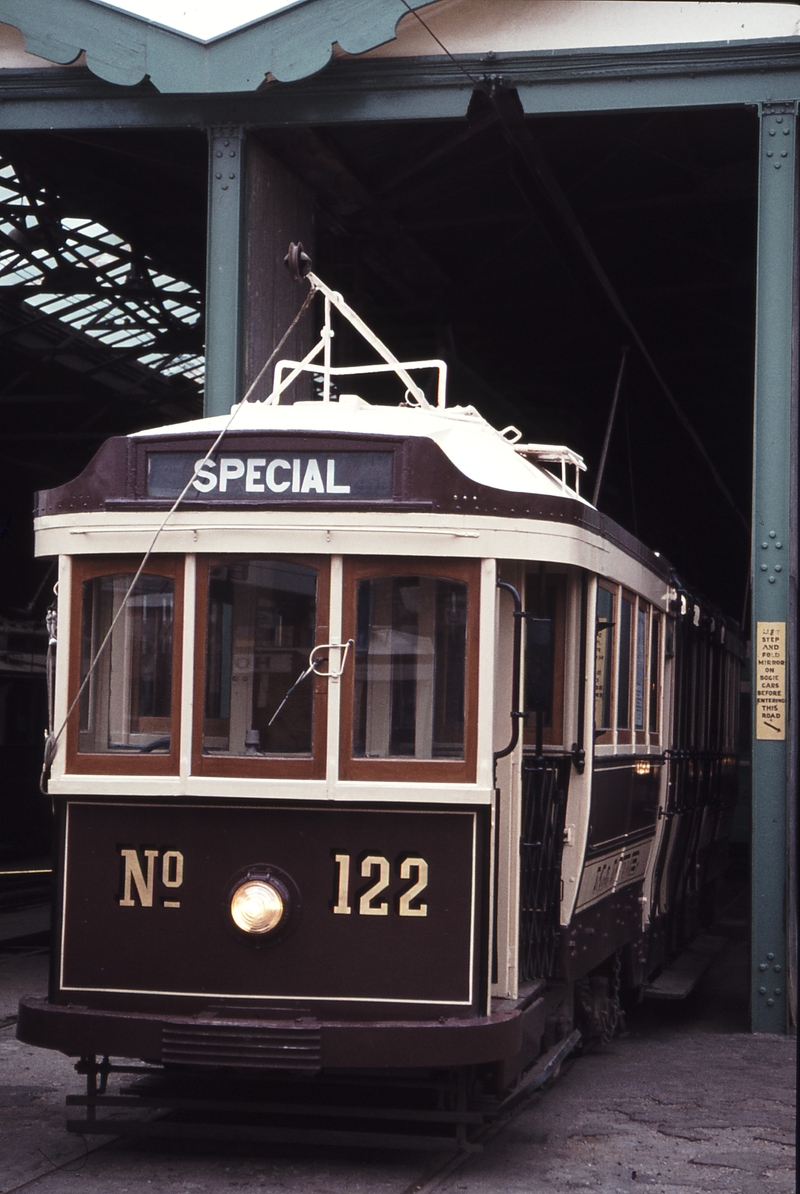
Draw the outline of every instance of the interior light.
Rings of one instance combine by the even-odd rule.
[[[276,886],[264,879],[248,879],[235,889],[230,901],[230,913],[235,925],[243,931],[250,934],[265,935],[275,930],[284,920],[287,907],[286,897]]]

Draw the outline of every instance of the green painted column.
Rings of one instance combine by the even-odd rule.
[[[787,918],[789,913],[788,853],[791,792],[787,750],[795,726],[788,700],[790,663],[796,643],[796,628],[790,616],[790,594],[793,494],[795,490],[792,405],[796,401],[794,367],[796,328],[795,262],[796,254],[796,103],[764,103],[760,109],[758,242],[753,480],[753,603],[752,645],[753,737],[752,770],[753,784],[751,1026],[755,1032],[786,1033],[789,1023]]]
[[[209,130],[209,167],[205,351],[206,355],[204,411],[206,415],[228,414],[233,403],[240,398],[243,378],[243,356],[244,266],[245,258],[244,177],[246,141],[244,130],[237,127],[217,127]]]

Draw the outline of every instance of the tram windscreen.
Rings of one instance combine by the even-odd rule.
[[[421,759],[460,759],[464,757],[467,585],[462,582],[428,576],[366,578],[358,582],[353,745],[354,758],[407,757]]]
[[[85,679],[92,662],[112,627],[111,638],[97,658],[91,677],[80,699],[79,752],[84,753],[112,753],[125,752],[168,753],[170,749],[174,622],[174,580],[165,577],[145,574],[139,578],[129,598],[124,600],[133,579],[133,573],[100,576],[83,583],[82,601],[81,682]]]
[[[281,560],[250,559],[209,568],[203,743],[203,752],[239,756],[310,756],[312,752],[314,675],[301,682],[278,711],[290,688],[305,670],[316,637],[317,571],[310,567]]]

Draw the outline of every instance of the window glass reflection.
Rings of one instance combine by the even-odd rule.
[[[611,728],[611,715],[612,687],[611,683],[614,646],[613,639],[613,612],[614,598],[610,591],[598,585],[597,594],[595,657],[595,725],[598,730],[605,730]]]
[[[650,662],[649,728],[652,733],[658,732],[660,711],[659,704],[659,697],[660,693],[659,682],[660,638],[660,615],[654,612],[651,625]]]
[[[633,604],[627,597],[623,596],[620,603],[619,612],[619,657],[617,723],[618,728],[630,728],[631,724],[630,711],[630,691],[631,641],[633,621]]]
[[[303,681],[278,713],[278,707],[307,664],[316,636],[317,571],[309,566],[284,561],[251,558],[209,568],[208,607],[203,742],[203,752],[239,756],[310,755],[312,751],[314,675]]]
[[[365,579],[358,582],[353,757],[383,758],[458,759],[464,758],[464,733],[467,584],[429,576],[403,576]]]
[[[115,625],[109,642],[102,652],[80,701],[79,752],[88,753],[131,751],[165,754],[170,750],[174,621],[174,580],[145,574],[139,578]],[[82,584],[81,683],[120,609],[133,579],[133,573],[97,577]]]
[[[644,728],[645,685],[645,657],[646,649],[647,617],[645,608],[640,604],[637,613],[637,621],[635,665],[634,720],[634,729],[639,730]]]

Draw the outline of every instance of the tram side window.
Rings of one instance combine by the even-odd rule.
[[[552,624],[552,673],[550,678],[551,706],[542,716],[542,743],[547,746],[563,744],[566,637],[566,608],[567,578],[565,573],[542,572],[541,566],[535,566],[536,570],[527,573],[525,581],[525,610],[535,618],[549,618]],[[536,715],[532,714],[523,727],[523,742],[527,746],[536,744]]]
[[[317,639],[317,569],[285,560],[245,559],[212,565],[208,569],[204,710],[202,749],[204,754],[259,757],[280,756],[310,756],[313,749],[314,700],[315,684],[313,675],[303,680],[280,707],[289,690],[308,665],[309,654]]]
[[[633,600],[627,595],[622,593],[619,609],[619,644],[617,722],[617,729],[629,729],[631,725],[631,647],[633,624]]]
[[[659,612],[653,611],[651,622],[650,643],[649,710],[649,730],[651,734],[658,734],[660,721],[660,691],[659,674],[661,641],[661,620]]]
[[[368,577],[357,582],[357,599],[353,740],[353,758],[463,759],[465,746],[465,696],[467,620],[467,586],[464,582],[425,575]]]
[[[597,732],[603,733],[612,729],[612,683],[614,651],[614,593],[598,584],[597,596],[595,655],[595,728]]]
[[[636,639],[634,677],[634,729],[638,731],[645,730],[645,703],[646,699],[645,660],[647,645],[647,607],[640,601],[637,609],[636,626]]]
[[[127,597],[135,573],[101,575],[85,581],[82,586],[80,684],[86,679],[92,661],[111,630],[111,637],[99,656],[80,700],[78,752],[95,754],[134,752],[161,755],[170,752],[175,629],[175,582],[171,577],[143,574]]]

